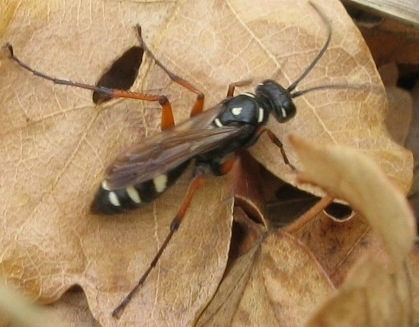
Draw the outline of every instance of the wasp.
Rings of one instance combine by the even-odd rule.
[[[272,142],[280,149],[284,162],[294,170],[294,166],[289,161],[278,137],[265,126],[271,115],[280,123],[285,123],[296,115],[296,106],[292,100],[311,91],[334,87],[333,85],[319,86],[304,90],[296,91],[297,86],[312,70],[328,48],[332,33],[328,20],[314,4],[310,3],[327,26],[327,37],[323,46],[310,64],[292,84],[285,88],[272,79],[265,80],[256,86],[254,93],[234,94],[236,88],[251,83],[247,81],[238,82],[229,85],[226,98],[212,108],[204,111],[204,94],[187,81],[170,71],[159,61],[148,47],[142,36],[141,27],[137,25],[137,32],[141,47],[134,50],[134,58],[142,59],[142,48],[173,81],[197,95],[196,100],[188,120],[175,126],[170,102],[165,96],[127,91],[133,81],[126,84],[123,89],[115,89],[101,79],[96,86],[54,78],[33,69],[15,57],[12,45],[7,44],[11,58],[21,66],[35,75],[55,83],[87,89],[95,92],[93,98],[94,102],[106,101],[111,98],[128,98],[159,102],[162,108],[161,132],[123,151],[108,168],[91,205],[91,211],[96,214],[116,214],[140,207],[154,200],[175,183],[193,160],[194,164],[193,175],[183,202],[171,223],[169,232],[151,263],[138,282],[111,314],[118,318],[140,286],[144,283],[150,273],[157,263],[174,234],[179,228],[195,193],[203,184],[205,176],[210,172],[217,176],[227,174],[234,164],[236,151],[252,147],[263,133],[267,134]],[[138,73],[138,66],[134,65],[134,74]]]

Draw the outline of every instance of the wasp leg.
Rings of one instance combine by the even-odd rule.
[[[61,79],[56,78],[43,73],[36,70],[27,65],[14,55],[13,46],[8,43],[4,46],[7,47],[10,53],[10,58],[16,62],[20,66],[36,76],[50,81],[56,84],[76,87],[97,92],[106,97],[117,98],[127,98],[153,102],[158,102],[162,107],[162,121],[161,125],[163,130],[175,126],[171,105],[166,96],[158,95],[153,95],[149,94],[115,89],[102,86],[98,86]]]
[[[257,140],[261,135],[262,133],[266,133],[270,139],[280,150],[285,164],[289,166],[292,170],[296,171],[296,168],[290,162],[283,147],[282,143],[276,135],[269,129],[265,127],[261,127],[257,132],[255,136]]]
[[[138,282],[134,287],[124,298],[117,307],[113,310],[112,315],[115,318],[119,318],[123,311],[139,288],[142,286],[150,273],[153,270],[161,256],[174,234],[179,228],[182,221],[190,205],[194,195],[198,189],[202,187],[204,183],[205,177],[205,170],[201,167],[197,166],[195,171],[194,176],[190,183],[185,197],[182,204],[175,217],[171,222],[169,234],[166,237],[166,238],[160,247],[157,253],[151,262],[148,268],[141,277]]]
[[[221,163],[217,161],[215,162],[210,163],[211,169],[215,176],[221,176],[226,174],[230,172],[234,165],[237,160],[237,156],[236,155],[232,155],[222,161]]]
[[[13,46],[8,42],[5,46],[9,51],[9,57],[14,61],[20,66],[30,72],[34,75],[41,78],[51,81],[55,84],[71,86],[89,90],[96,91],[107,94],[110,92],[106,88],[102,88],[92,85],[82,83],[74,82],[70,80],[59,79],[48,75],[38,71],[32,68],[28,65],[23,62],[18,58],[14,54]]]
[[[157,59],[153,53],[148,47],[143,38],[140,25],[137,25],[136,27],[139,40],[141,46],[149,55],[153,60],[168,76],[171,80],[187,89],[192,92],[196,94],[197,96],[195,103],[191,111],[190,116],[192,117],[202,112],[204,107],[204,99],[205,97],[203,93],[189,82],[174,73],[164,66],[161,61]]]
[[[160,95],[153,95],[142,93],[126,91],[121,90],[109,89],[111,92],[109,93],[111,97],[120,98],[127,98],[140,100],[153,102],[157,102],[161,105],[162,109],[161,126],[161,130],[165,130],[171,128],[175,126],[174,117],[171,105],[169,101],[166,96]]]
[[[227,97],[232,97],[234,96],[234,92],[236,87],[241,87],[246,86],[252,83],[252,80],[248,79],[250,80],[245,80],[232,83],[229,85],[227,93]]]

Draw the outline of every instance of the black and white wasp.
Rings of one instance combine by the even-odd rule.
[[[197,98],[189,119],[175,126],[170,103],[165,96],[152,95],[115,89],[111,86],[99,83],[95,86],[53,78],[37,71],[22,62],[14,55],[12,46],[7,44],[11,58],[21,66],[37,76],[47,79],[55,83],[73,86],[94,91],[96,100],[103,101],[116,97],[138,99],[148,101],[158,101],[162,107],[162,132],[127,149],[117,157],[107,169],[105,177],[99,187],[91,206],[91,212],[98,214],[115,214],[138,208],[154,200],[177,180],[192,161],[194,162],[194,172],[185,198],[171,224],[169,233],[146,271],[136,285],[113,312],[113,316],[118,317],[136,291],[144,282],[156,264],[173,235],[179,227],[190,204],[196,190],[200,187],[205,176],[210,171],[216,175],[224,175],[231,169],[236,151],[242,149],[251,147],[263,133],[267,133],[273,143],[280,148],[285,163],[294,168],[289,162],[279,139],[265,126],[271,114],[279,123],[285,123],[295,116],[296,108],[293,99],[309,92],[326,88],[331,86],[321,86],[299,91],[294,91],[298,85],[315,66],[328,48],[331,38],[331,29],[326,17],[311,3],[327,26],[327,37],[325,43],[311,63],[300,76],[286,89],[273,80],[267,79],[257,85],[254,93],[245,93],[234,95],[235,88],[249,83],[241,82],[231,84],[228,89],[226,98],[217,105],[204,111],[204,95],[188,82],[168,70],[154,55],[143,40],[140,27],[137,28],[141,48],[163,69],[174,82],[197,94]],[[142,51],[135,49],[135,56],[142,58]],[[138,65],[133,69],[138,73]],[[128,90],[130,84],[123,87]]]

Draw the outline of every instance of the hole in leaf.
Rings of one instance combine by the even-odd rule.
[[[229,253],[229,257],[227,265],[226,272],[227,273],[229,268],[236,260],[238,258],[249,251],[252,248],[260,241],[263,235],[264,229],[264,225],[260,223],[255,223],[254,216],[253,218],[248,215],[242,207],[235,206],[234,211],[234,218],[232,228],[232,236]]]
[[[352,208],[349,206],[344,204],[338,203],[331,203],[324,211],[328,216],[337,221],[345,221],[349,219],[353,216],[354,212]]]
[[[268,214],[273,228],[281,228],[297,219],[314,205],[319,199],[319,198],[307,192],[303,191],[283,182],[275,193],[275,200],[268,202],[267,206]]]
[[[114,61],[110,67],[100,78],[96,84],[96,86],[102,86],[104,87],[122,90],[128,90],[134,83],[137,77],[140,66],[141,65],[144,51],[140,46],[133,46],[124,52],[119,58]],[[112,98],[95,91],[92,96],[92,99],[95,104],[99,104],[108,101]]]

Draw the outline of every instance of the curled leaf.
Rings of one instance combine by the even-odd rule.
[[[0,217],[2,226],[0,271],[3,276],[42,302],[53,302],[73,285],[78,284],[85,292],[92,313],[102,326],[115,325],[110,312],[148,266],[180,205],[190,176],[186,174],[177,184],[157,201],[138,211],[116,217],[93,216],[88,210],[106,166],[126,147],[160,131],[160,107],[155,103],[114,100],[100,107],[93,105],[90,92],[58,86],[30,75],[18,67],[2,52],[0,59],[1,163],[3,171],[0,177]],[[58,77],[94,84],[105,67],[125,49],[137,44],[133,27],[140,22],[146,40],[160,60],[205,93],[208,106],[224,100],[228,84],[253,77],[256,83],[267,78],[275,78],[287,87],[307,67],[325,41],[326,26],[306,0],[244,2],[239,1],[147,2],[118,2],[95,0],[75,6],[72,2],[12,1],[0,26],[1,43],[12,42],[19,57],[39,70]],[[317,4],[330,22],[333,35],[330,47],[314,71],[304,81],[300,89],[326,84],[365,85],[362,90],[352,88],[311,93],[297,99],[299,111],[295,120],[283,126],[273,122],[270,126],[277,136],[298,129],[320,142],[355,144],[379,158],[381,165],[402,189],[406,189],[409,182],[409,158],[403,150],[392,143],[382,129],[382,114],[385,110],[384,93],[370,57],[357,32],[338,1],[318,0]],[[233,202],[224,178],[210,178],[205,188],[196,196],[185,220],[147,284],[135,298],[120,322],[120,326],[173,324],[189,325],[194,323],[213,295],[225,271],[231,233]],[[140,77],[132,90],[152,90],[168,96],[174,107],[177,122],[186,119],[196,96],[170,81],[164,73],[145,56],[140,69]],[[263,136],[253,153],[276,175],[292,180],[293,173],[281,161],[279,151]],[[290,160],[298,160],[292,152]]]
[[[400,266],[412,248],[413,241],[415,237],[415,223],[410,209],[405,198],[391,183],[373,161],[355,150],[346,147],[332,146],[322,147],[308,142],[293,135],[290,139],[305,166],[305,170],[299,177],[300,181],[317,184],[332,194],[347,201],[357,210],[363,214],[376,233],[380,235],[384,245],[396,266]]]
[[[354,208],[363,214],[374,231],[380,238],[391,260],[391,272],[375,261],[370,259],[357,262],[347,276],[336,297],[328,300],[311,320],[308,326],[333,326],[337,324],[345,326],[373,325],[382,326],[410,326],[413,318],[412,293],[412,285],[408,260],[408,256],[413,248],[413,242],[415,238],[415,225],[412,213],[403,194],[393,185],[372,160],[353,149],[339,146],[320,146],[304,140],[296,136],[291,136],[290,141],[294,146],[301,159],[305,168],[303,172],[299,174],[299,181],[313,183],[320,186],[330,193],[349,202]]]

